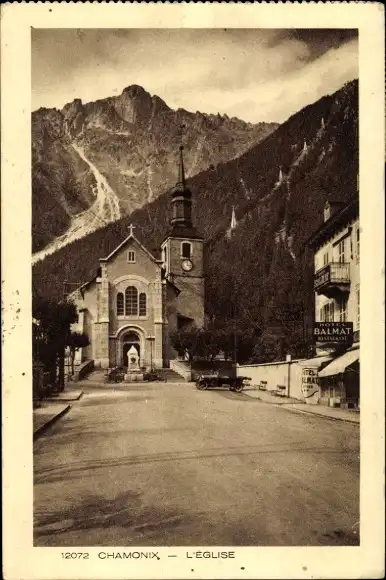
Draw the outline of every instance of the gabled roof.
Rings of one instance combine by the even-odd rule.
[[[348,224],[353,219],[359,216],[359,198],[355,197],[346,205],[335,213],[312,234],[305,243],[306,244],[313,249],[319,247],[336,232],[338,228]]]
[[[109,261],[112,257],[120,251],[129,240],[133,240],[148,257],[160,268],[163,260],[158,259],[145,248],[133,234],[133,228],[130,228],[130,234],[105,258],[101,258],[99,262],[105,262]],[[70,294],[80,291],[83,296],[83,290],[96,281],[100,274],[98,274],[75,290]],[[175,287],[178,292],[181,291]]]
[[[149,258],[155,263],[159,265],[162,261],[155,258],[154,255],[149,252],[139,241],[134,235],[131,229],[129,236],[127,236],[123,242],[116,247],[106,258],[101,258],[99,262],[107,262],[115,255],[130,241],[134,241]]]

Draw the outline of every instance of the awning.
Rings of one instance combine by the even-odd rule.
[[[330,355],[326,356],[325,354],[325,356],[321,356],[306,360],[300,361],[298,364],[304,367],[311,368],[319,368],[325,363],[329,362],[334,358]]]
[[[318,373],[318,377],[326,377],[344,373],[347,368],[354,363],[359,360],[359,349],[357,349],[348,351],[341,356],[332,361],[328,366]]]

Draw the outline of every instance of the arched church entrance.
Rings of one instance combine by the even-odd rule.
[[[138,354],[138,358],[140,361],[141,353],[140,338],[138,334],[134,331],[129,331],[124,334],[121,341],[122,347],[122,359],[124,368],[129,366],[128,353],[133,346],[136,349]]]

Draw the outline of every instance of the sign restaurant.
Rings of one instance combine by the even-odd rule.
[[[330,281],[330,266],[328,265],[321,269],[320,269],[316,276],[317,276],[314,283],[314,288],[316,289],[326,283]]]
[[[315,342],[348,344],[351,344],[353,340],[353,322],[315,322],[313,326],[313,334]]]

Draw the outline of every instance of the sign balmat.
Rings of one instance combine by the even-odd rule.
[[[330,343],[338,343],[344,345],[350,345],[353,341],[353,322],[315,322],[313,325],[313,336],[315,342]]]

